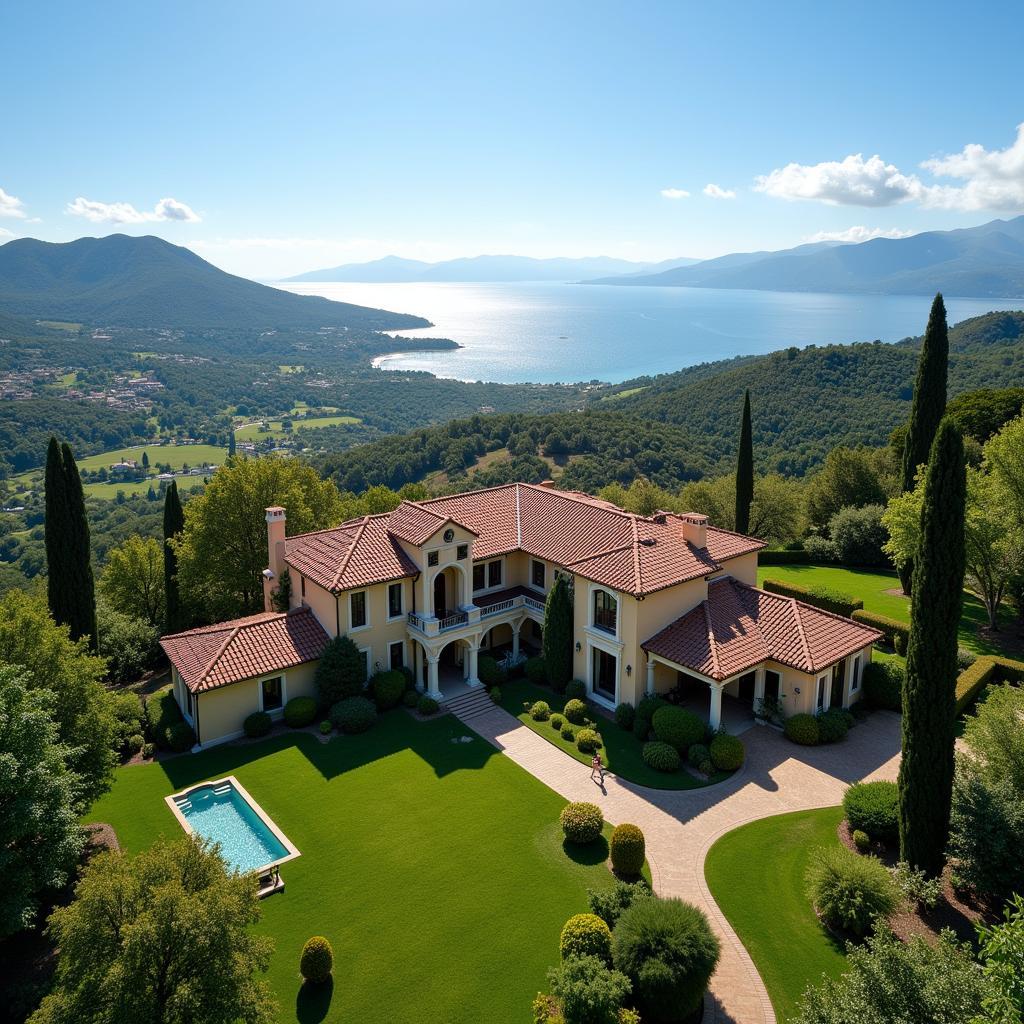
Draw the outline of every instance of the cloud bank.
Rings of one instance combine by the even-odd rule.
[[[152,211],[140,211],[131,204],[124,202],[106,203],[87,199],[80,196],[66,206],[66,212],[71,215],[80,216],[95,223],[133,224],[155,222],[199,222],[201,219],[191,207],[173,198],[165,198],[156,203]]]
[[[844,230],[820,231],[804,238],[804,242],[836,241],[847,243],[857,243],[877,238],[888,238],[895,239],[908,237],[916,233],[909,230],[874,228],[858,225]]]
[[[689,192],[685,190],[677,188],[665,188],[660,191],[660,195],[665,198],[675,200],[686,198],[690,196]]]
[[[26,213],[23,202],[18,198],[9,194],[2,188],[0,188],[0,217],[4,217],[17,218],[21,219],[26,217]]]
[[[708,197],[716,199],[728,200],[736,198],[736,191],[725,189],[714,183],[708,183],[703,190],[703,194]]]

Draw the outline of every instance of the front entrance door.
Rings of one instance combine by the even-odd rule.
[[[593,648],[592,683],[594,693],[612,702],[616,701],[616,678],[617,660],[615,656],[598,648]]]
[[[434,615],[438,618],[443,618],[447,616],[446,593],[446,581],[444,573],[440,572],[435,578],[434,583]]]
[[[755,672],[748,672],[738,680],[738,697],[740,701],[747,702],[752,702],[754,697],[755,690],[756,676]]]
[[[765,673],[765,699],[776,701],[779,699],[780,689],[780,673],[768,669]]]
[[[843,707],[846,662],[845,659],[833,666],[831,682],[830,707]]]

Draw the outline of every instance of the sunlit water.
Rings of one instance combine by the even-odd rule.
[[[423,316],[436,326],[399,333],[412,337],[448,337],[464,346],[459,350],[396,354],[377,360],[384,369],[423,370],[444,377],[471,380],[544,383],[598,379],[613,382],[740,355],[763,353],[794,345],[841,343],[879,339],[888,342],[923,333],[932,299],[926,296],[849,295],[710,289],[538,283],[409,283],[403,284],[307,283],[278,285],[296,292]],[[946,299],[950,323],[996,309],[1023,308],[1024,300]]]

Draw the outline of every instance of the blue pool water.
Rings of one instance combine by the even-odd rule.
[[[235,788],[229,782],[215,786],[204,786],[177,800],[177,805],[195,833],[203,838],[219,843],[222,857],[233,867],[243,872],[255,870],[288,855],[288,851]]]

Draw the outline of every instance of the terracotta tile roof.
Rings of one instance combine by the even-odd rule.
[[[263,613],[163,637],[159,642],[191,692],[198,693],[318,659],[329,641],[328,635],[308,608],[301,608],[285,613]]]
[[[323,587],[335,592],[416,574],[418,570],[398,541],[419,545],[449,520],[476,534],[472,555],[477,561],[520,549],[613,589],[641,596],[718,571],[722,561],[759,550],[765,545],[758,540],[708,526],[706,548],[698,548],[684,539],[682,518],[670,513],[647,517],[630,514],[605,501],[584,494],[528,484],[512,484],[417,502],[403,502],[389,515],[366,517],[327,531],[287,539],[285,562]]]
[[[821,670],[878,640],[882,635],[879,631],[851,620],[780,595],[771,594],[727,577],[710,582],[706,600],[641,645],[646,651],[713,679],[723,680],[750,669],[769,658],[810,674]]]

